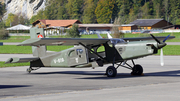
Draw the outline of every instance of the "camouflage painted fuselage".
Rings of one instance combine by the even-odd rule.
[[[112,63],[115,56],[115,62],[122,62],[126,60],[130,60],[139,58],[157,53],[157,48],[152,48],[153,47],[148,44],[155,45],[153,46],[157,47],[157,42],[153,41],[138,41],[134,42],[116,43],[115,48],[110,45],[107,43],[103,45],[104,49],[104,51],[102,52],[97,52],[99,46],[95,47],[96,49],[97,47],[96,51],[93,46],[93,49],[92,47],[89,49],[94,50],[96,53],[103,57],[103,59],[99,58],[99,57],[88,50],[82,46],[81,45],[70,48],[69,49],[54,53],[44,56],[40,57],[40,60],[37,61],[42,63],[38,63],[34,61],[30,62],[33,67],[40,66],[40,65],[41,64],[41,67],[83,67],[94,67],[103,66],[102,64]]]

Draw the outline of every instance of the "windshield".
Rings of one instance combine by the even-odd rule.
[[[110,40],[112,44],[122,43],[126,42],[122,39],[110,39]]]

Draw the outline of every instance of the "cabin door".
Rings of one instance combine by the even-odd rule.
[[[74,48],[68,51],[68,65],[71,66],[75,66],[88,63],[87,58],[86,49],[83,47],[74,47]]]

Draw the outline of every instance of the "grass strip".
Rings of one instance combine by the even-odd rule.
[[[31,46],[23,46],[9,45],[2,45],[4,46],[0,46],[0,54],[31,54],[32,53],[32,49]]]
[[[180,45],[168,45],[164,47],[163,50],[163,54],[166,55],[180,55]],[[158,50],[158,54],[156,55],[160,55],[160,50]]]

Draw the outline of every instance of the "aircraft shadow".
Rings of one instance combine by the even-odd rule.
[[[178,71],[172,71],[158,72],[148,73],[144,73],[144,75],[142,76],[131,75],[130,73],[118,73],[116,77],[112,78],[109,79],[113,79],[126,78],[144,77],[154,77],[152,76],[159,77],[180,77],[180,70],[176,70]],[[103,77],[93,77],[79,78],[82,79],[103,79],[107,78],[105,79],[109,78],[105,76]]]
[[[41,75],[42,74],[46,75],[53,74],[66,74],[79,75],[103,75],[106,73],[103,71],[61,71],[59,72],[50,72],[36,73],[30,73],[32,74],[36,74]]]
[[[14,88],[27,87],[31,87],[31,85],[0,85],[0,89],[3,89]]]
[[[153,77],[151,76],[162,77],[180,77],[180,70],[175,70],[177,71],[167,71],[147,73],[143,73],[145,74],[142,76],[138,76],[132,75],[129,73],[118,73],[116,77],[110,78],[112,77],[108,77],[106,76],[104,71],[69,71],[53,72],[37,73],[31,73],[34,74],[41,75],[45,74],[43,75],[56,74],[63,74],[78,75],[97,75],[96,77],[91,77],[77,78],[78,79],[114,79],[127,78],[142,77],[146,77],[150,76]],[[100,75],[102,76],[98,76],[99,74]]]

